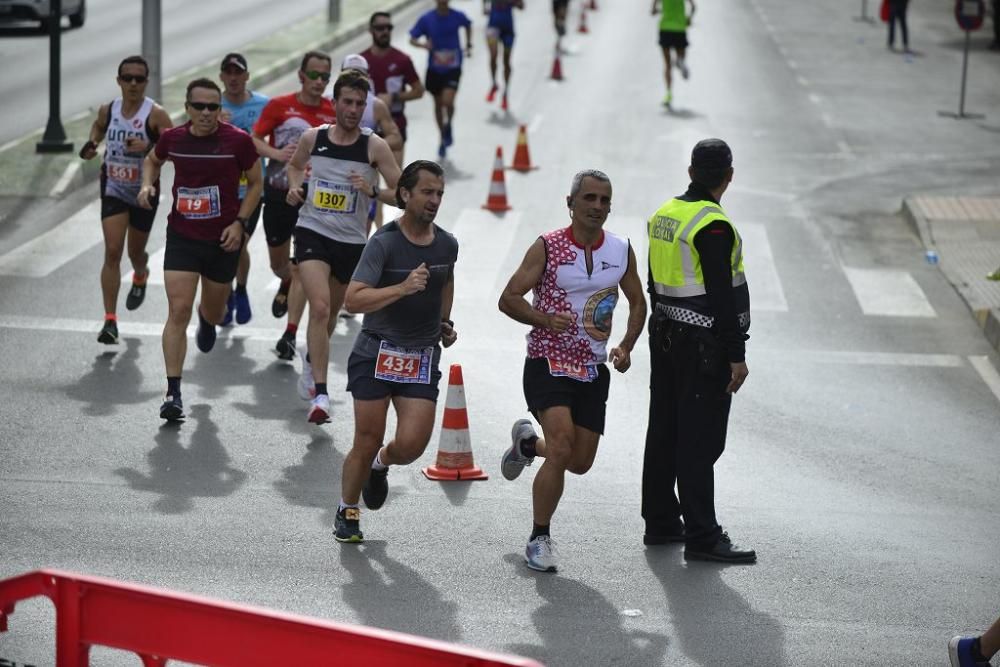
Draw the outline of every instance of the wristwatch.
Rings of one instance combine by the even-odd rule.
[[[244,232],[249,234],[248,225],[248,219],[241,217],[237,216],[235,221],[240,223],[243,228]]]
[[[372,199],[378,199],[379,189],[377,185],[373,184],[373,190],[371,196]]]

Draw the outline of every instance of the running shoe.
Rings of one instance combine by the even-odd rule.
[[[315,383],[310,363],[307,359],[307,354],[305,350],[300,350],[299,355],[301,359],[302,369],[297,385],[298,393],[302,400],[309,401],[315,398]]]
[[[234,293],[235,298],[236,322],[241,325],[247,324],[252,319],[252,311],[248,294],[244,288],[242,289],[237,289]]]
[[[955,636],[948,642],[948,651],[950,662],[952,667],[990,667],[989,661],[977,661],[975,656],[973,656],[973,645],[976,637],[971,637]]]
[[[276,343],[275,351],[279,359],[289,361],[294,359],[296,352],[295,339],[287,334],[283,334]]]
[[[1000,281],[1000,266],[997,269],[990,273],[986,275],[986,279],[993,281]]]
[[[527,566],[534,570],[544,572],[557,572],[555,544],[549,535],[539,535],[534,539],[529,541],[526,547],[524,558]]]
[[[506,111],[508,110],[508,98],[506,93],[505,92],[501,99],[501,110]]]
[[[171,422],[185,419],[182,402],[180,396],[171,396],[167,395],[160,408],[160,418]]]
[[[494,83],[491,88],[486,98],[486,102],[491,103],[495,100],[496,95],[498,91],[498,86]]]
[[[678,59],[677,63],[677,67],[681,74],[683,79],[688,80],[690,72],[685,59]]]
[[[98,342],[107,345],[117,344],[119,340],[119,335],[116,322],[114,319],[106,319],[97,339]]]
[[[334,536],[337,541],[344,543],[360,543],[364,540],[362,531],[360,529],[360,511],[358,508],[350,507],[340,510],[336,513],[334,529],[335,529]]]
[[[452,125],[449,123],[444,126],[442,134],[442,142],[446,147],[450,147],[453,143]]]
[[[663,106],[670,108],[672,101],[672,91],[668,90],[662,102]]]
[[[199,323],[196,332],[196,343],[199,350],[204,353],[210,352],[213,348],[216,341],[216,327],[205,319],[201,314],[199,309],[198,313]]]
[[[512,445],[503,455],[501,463],[501,471],[506,480],[514,480],[519,476],[525,467],[532,464],[534,457],[525,456],[521,449],[521,441],[537,435],[529,420],[521,419],[515,422],[511,430]]]
[[[311,402],[311,406],[307,418],[308,422],[318,425],[326,424],[330,422],[330,414],[331,410],[330,405],[329,396],[325,394],[321,394],[314,397]]]
[[[287,302],[288,298],[288,293],[290,286],[290,279],[282,281],[276,294],[272,302],[272,315],[276,318],[283,318],[287,313],[288,306]]]
[[[137,281],[134,275],[132,285],[126,297],[126,309],[130,311],[135,310],[140,307],[144,300],[148,281],[149,273],[148,268],[141,281]]]
[[[438,157],[443,160],[446,156],[446,146],[443,142],[439,146],[438,153]]]
[[[226,327],[231,325],[234,318],[236,305],[235,296],[235,292],[231,292],[227,302],[226,313],[220,326]]]
[[[369,510],[376,510],[382,507],[387,497],[388,491],[387,477],[388,467],[381,470],[371,469],[369,477],[362,490],[362,497]]]

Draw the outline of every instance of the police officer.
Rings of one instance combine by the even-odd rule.
[[[664,203],[649,219],[649,290],[654,308],[650,319],[651,395],[642,484],[642,514],[645,521],[644,544],[651,545],[685,541],[684,559],[740,563],[756,562],[756,552],[735,546],[715,519],[713,465],[723,453],[732,394],[739,390],[748,375],[744,349],[750,322],[748,289],[744,273],[741,237],[721,207],[720,199],[733,178],[732,155],[729,146],[721,139],[705,139],[694,146],[688,172],[692,182],[685,193]],[[679,497],[673,492],[676,481]]]

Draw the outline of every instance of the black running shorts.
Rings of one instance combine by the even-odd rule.
[[[295,260],[297,264],[310,260],[321,260],[330,265],[333,277],[340,283],[344,285],[348,284],[361,257],[366,244],[350,244],[331,239],[310,229],[298,227],[295,230]]]
[[[462,72],[461,68],[450,69],[442,72],[428,69],[425,80],[425,86],[427,91],[436,96],[442,92],[446,88],[458,89]]]
[[[359,336],[349,357],[347,370],[348,378],[347,390],[352,394],[354,400],[379,400],[389,397],[399,397],[425,399],[436,403],[439,392],[438,386],[442,375],[439,369],[441,350],[440,346],[435,346],[432,358],[429,384],[399,383],[382,380],[375,377],[376,363],[381,342],[381,338],[362,331]]]
[[[151,202],[153,208],[147,209],[137,206],[133,206],[123,200],[105,194],[107,180],[103,167],[100,179],[101,205],[101,220],[124,213],[128,213],[129,225],[139,231],[147,233],[151,231],[159,203],[159,180],[156,184],[157,191]]]
[[[686,49],[689,45],[685,31],[659,31],[659,45],[663,48]]]
[[[561,9],[566,9],[568,6],[569,0],[552,0],[552,7],[553,13],[557,12]]]
[[[265,201],[262,214],[267,246],[276,247],[283,245],[291,239],[298,219],[298,213],[299,207],[287,204],[284,191],[267,192],[264,197]]]
[[[248,219],[245,227],[247,232],[248,237],[252,237],[253,233],[254,233],[260,219],[263,205],[263,199],[262,197]]]
[[[524,365],[523,378],[523,389],[528,409],[537,420],[541,421],[540,412],[552,407],[561,406],[570,408],[572,421],[577,426],[603,435],[605,425],[606,407],[610,382],[610,374],[605,364],[597,364],[598,377],[591,382],[582,382],[566,377],[556,377],[549,374],[548,361],[544,358],[527,358]]]
[[[236,276],[240,251],[225,252],[218,243],[187,238],[175,232],[168,225],[164,259],[164,271],[180,271],[197,273],[214,282],[223,283],[231,283]]]

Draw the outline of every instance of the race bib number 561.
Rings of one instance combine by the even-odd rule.
[[[386,341],[382,341],[376,362],[375,375],[376,379],[398,383],[429,384],[433,347],[410,349],[396,347]]]
[[[221,213],[219,187],[214,185],[200,188],[190,188],[178,187],[176,198],[176,208],[178,213],[189,219],[204,219],[220,217]]]

